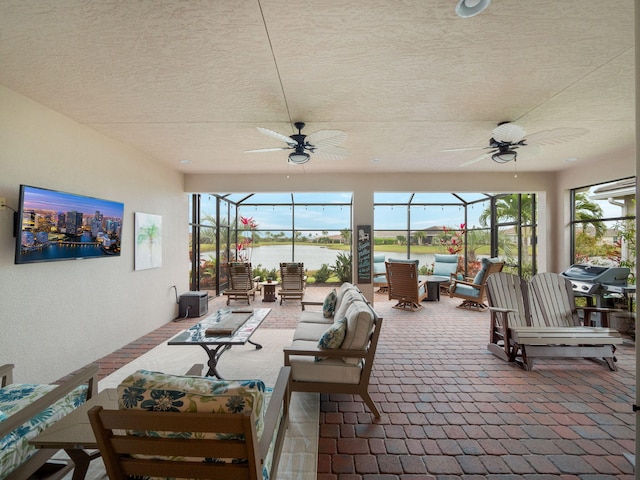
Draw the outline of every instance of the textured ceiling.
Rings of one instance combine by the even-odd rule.
[[[454,14],[455,0],[189,0],[0,0],[0,83],[116,140],[129,144],[173,168],[189,173],[330,172],[446,172],[500,171],[513,165],[499,165],[487,159],[466,167],[459,166],[483,151],[442,152],[449,148],[488,145],[492,129],[501,121],[515,121],[529,132],[574,126],[589,129],[589,134],[571,142],[544,147],[541,156],[517,161],[518,171],[560,170],[577,164],[564,161],[571,157],[585,165],[623,155],[634,157],[634,55],[633,0],[536,0],[494,0],[486,11],[466,20]],[[340,129],[348,134],[344,145],[352,157],[339,161],[314,157],[304,166],[288,166],[285,152],[248,153],[244,150],[281,146],[277,140],[258,133],[258,125],[290,136],[294,120],[307,122],[306,134],[322,129]]]

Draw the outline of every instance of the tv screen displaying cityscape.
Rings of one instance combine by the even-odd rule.
[[[19,207],[16,224],[16,249],[15,260],[16,264],[116,256],[120,255],[124,207],[123,203],[36,187],[21,185]]]

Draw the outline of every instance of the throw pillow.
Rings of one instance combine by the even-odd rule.
[[[328,319],[334,315],[335,309],[337,302],[337,293],[335,287],[325,298],[323,305],[323,316]]]
[[[346,334],[346,328],[347,326],[346,317],[340,318],[342,319],[337,320],[323,333],[318,342],[318,348],[323,349],[338,349],[344,341]],[[315,361],[323,360],[326,357],[316,357]]]
[[[343,342],[346,334],[346,318],[344,317],[335,322],[323,333],[318,342],[318,347],[325,349],[339,349]]]

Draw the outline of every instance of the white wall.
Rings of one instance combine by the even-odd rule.
[[[19,184],[24,184],[82,194],[125,203],[122,250],[120,257],[14,265],[13,211],[7,208],[0,211],[0,364],[16,363],[15,376],[17,381],[50,382],[111,352],[170,321],[177,316],[173,284],[180,293],[188,290],[188,205],[181,174],[161,166],[142,154],[105,137],[0,85],[0,197],[6,197],[8,206],[18,209]],[[162,268],[134,272],[134,211],[162,215]]]

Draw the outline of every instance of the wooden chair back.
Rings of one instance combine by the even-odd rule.
[[[582,323],[578,317],[575,301],[575,298],[571,283],[566,277],[556,273],[544,272],[536,275],[530,280],[529,285],[532,315],[532,325],[537,326],[559,327],[578,326]]]
[[[281,285],[282,290],[289,291],[300,291],[304,290],[306,283],[304,271],[304,263],[284,263],[280,263]]]
[[[385,262],[388,287],[388,296],[389,300],[396,300],[399,302],[393,308],[416,310],[422,308],[421,301],[427,298],[426,281],[419,281],[417,262],[401,262],[389,261]]]
[[[252,267],[250,262],[235,262],[229,264],[229,269],[230,289],[238,291],[249,291],[257,287],[256,286],[252,274]]]
[[[509,327],[520,326],[526,326],[530,324],[530,312],[529,303],[527,300],[527,284],[525,280],[514,274],[503,272],[497,272],[488,277],[485,285],[487,298],[491,311],[492,319],[496,318],[497,321],[496,309],[504,309],[509,310],[505,313]]]
[[[110,480],[124,480],[131,477],[141,478],[146,477],[207,479],[217,478],[258,480],[263,479],[257,445],[252,441],[256,438],[254,414],[229,414],[162,412],[131,410],[106,410],[98,406],[92,408],[88,414]],[[244,440],[224,441],[214,438],[182,438],[179,434],[174,437],[161,438],[149,435],[128,435],[127,431],[201,432],[203,435],[217,433],[221,430],[231,435],[243,435]],[[246,463],[234,463],[187,461],[179,461],[178,457],[207,458],[237,458],[246,459]],[[147,456],[165,457],[161,459],[150,460]]]

